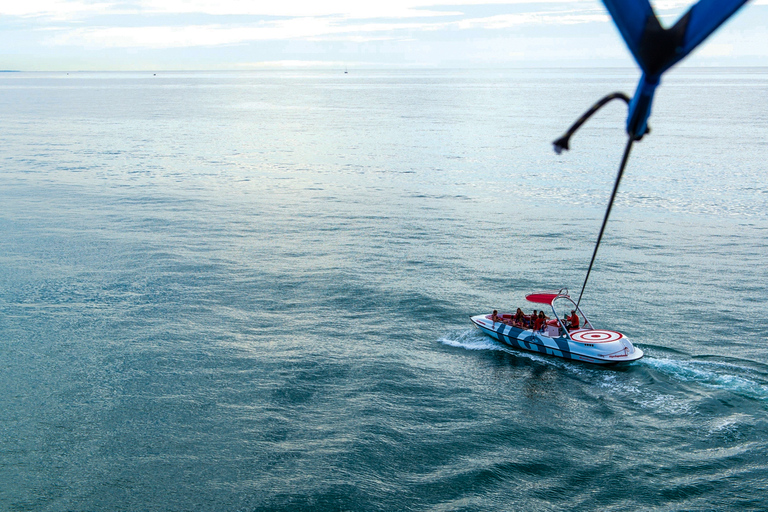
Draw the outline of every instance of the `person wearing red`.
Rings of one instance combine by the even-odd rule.
[[[577,315],[575,310],[571,310],[571,315],[570,317],[566,317],[566,320],[569,324],[569,330],[574,330],[579,329],[580,321],[578,315]]]

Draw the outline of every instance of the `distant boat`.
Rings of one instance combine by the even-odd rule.
[[[344,73],[347,74],[348,74],[347,66],[345,66],[345,70]]]
[[[569,296],[566,288],[555,292],[541,292],[527,295],[526,299],[531,302],[550,305],[553,317],[548,320],[538,329],[516,323],[512,314],[478,315],[469,318],[485,334],[514,348],[574,360],[603,365],[614,365],[620,363],[630,363],[643,357],[643,351],[632,344],[627,337],[616,331],[595,329],[577,305]],[[556,301],[558,306],[563,305],[566,311],[574,311],[584,319],[583,327],[573,327],[571,319],[559,317],[556,310]]]

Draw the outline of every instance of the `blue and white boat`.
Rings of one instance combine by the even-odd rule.
[[[513,348],[590,363],[604,365],[626,364],[640,359],[644,355],[642,350],[634,346],[624,334],[615,331],[596,329],[569,295],[567,289],[556,291],[537,292],[526,296],[528,301],[549,306],[552,314],[540,328],[534,328],[515,321],[515,315],[507,313],[471,316],[471,321],[487,335]],[[573,319],[564,313],[572,311],[581,318]]]

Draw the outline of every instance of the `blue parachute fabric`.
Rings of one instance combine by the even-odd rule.
[[[627,132],[636,139],[640,139],[647,131],[647,121],[650,114],[654,93],[662,74],[689,53],[741,7],[748,0],[701,0],[693,6],[670,28],[663,29],[648,0],[603,0],[617,27],[643,73],[637,89],[630,103],[627,124]]]
[[[644,31],[645,31],[646,21],[650,16],[655,16],[649,1],[603,0],[603,2],[614,21],[614,22],[636,60],[641,66],[639,58],[639,50]]]
[[[655,91],[660,82],[660,75],[650,76],[643,74],[638,84],[636,91],[629,104],[629,111],[626,128],[628,134],[632,135],[634,139],[639,140],[642,136],[648,132],[647,121],[650,116],[652,103]]]
[[[700,0],[697,4],[692,7],[690,11],[690,18],[682,52],[683,54],[687,54],[705,39],[725,21],[737,11],[748,0]]]

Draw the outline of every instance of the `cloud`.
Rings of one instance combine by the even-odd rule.
[[[356,35],[360,39],[370,40],[373,34],[398,30],[426,30],[430,28],[429,24],[423,23],[397,24],[368,24],[352,26],[340,26],[334,19],[326,18],[303,17],[271,22],[261,22],[249,25],[237,26],[213,24],[207,25],[172,26],[122,27],[87,27],[70,30],[60,31],[51,39],[51,43],[58,45],[136,48],[169,48],[231,45],[249,42],[271,40],[316,39],[320,37]],[[365,38],[359,34],[369,34]]]
[[[540,26],[566,25],[596,22],[609,22],[610,18],[607,14],[587,13],[582,14],[578,13],[548,12],[543,13],[539,12],[532,12],[528,13],[499,15],[490,17],[469,19],[463,20],[456,24],[458,28],[465,29],[478,28],[498,30],[510,28],[523,25]]]
[[[516,5],[535,5],[554,4],[594,6],[594,0],[389,0],[385,2],[368,2],[357,0],[327,0],[320,2],[313,0],[284,0],[272,2],[244,0],[129,0],[125,1],[81,0],[28,0],[17,2],[3,2],[0,6],[0,16],[36,16],[60,19],[83,19],[105,14],[137,13],[146,15],[161,14],[200,14],[216,16],[309,17],[340,16],[347,19],[406,18],[432,17],[462,15],[462,9],[469,6]]]
[[[217,15],[238,15],[284,17],[309,17],[340,16],[352,19],[361,19],[383,17],[400,18],[421,17],[426,15],[435,16],[450,14],[438,11],[429,11],[422,9],[424,3],[412,0],[394,0],[386,2],[366,2],[342,0],[330,0],[321,2],[298,0],[288,0],[277,2],[259,2],[232,0],[213,1],[209,0],[140,0],[141,11],[149,13],[187,13]]]
[[[283,0],[271,2],[250,0],[13,0],[0,3],[0,13],[7,56],[0,55],[0,67],[17,66],[21,55],[40,55],[52,61],[61,56],[78,62],[107,57],[116,58],[115,65],[131,66],[155,58],[158,66],[236,66],[241,62],[314,62],[321,53],[328,62],[374,61],[401,64],[416,59],[427,64],[513,61],[543,62],[541,47],[550,48],[551,59],[562,59],[571,48],[578,54],[567,60],[603,63],[620,54],[620,63],[629,63],[626,48],[600,0],[390,0],[379,2],[352,0]],[[745,7],[752,15],[735,17],[715,40],[720,45],[699,53],[702,57],[732,54],[754,56],[753,62],[765,62],[765,46],[757,44],[750,29],[766,26],[768,0],[754,0]],[[676,19],[690,4],[685,0],[655,0],[655,7],[665,23]],[[740,32],[750,37],[722,39],[725,33]],[[498,49],[514,48],[515,56]]]
[[[113,26],[89,26],[56,30],[48,43],[53,45],[113,48],[172,48],[231,45],[270,40],[292,40],[366,42],[374,41],[412,39],[416,34],[436,31],[501,30],[523,26],[554,26],[596,22],[609,23],[608,15],[592,6],[588,11],[528,12],[471,18],[452,11],[443,11],[436,17],[422,13],[420,18],[414,18],[411,10],[402,1],[387,13],[397,12],[403,17],[393,19],[380,16],[385,10],[356,10],[354,16],[350,9],[343,14],[276,18],[249,23],[231,24],[213,23],[175,26],[171,25],[117,27]],[[198,0],[195,2],[182,2],[185,9],[212,8],[212,4]],[[253,14],[258,10],[261,14],[270,10],[263,7],[251,9],[245,4],[242,9]],[[234,5],[222,5],[221,12],[232,13]],[[284,6],[278,12],[292,11],[296,7]],[[334,5],[325,5],[323,13],[334,9]],[[337,8],[350,6],[336,0]],[[164,5],[169,10],[174,4]],[[145,9],[155,5],[147,3]]]
[[[369,2],[357,0],[327,0],[320,2],[313,0],[285,0],[277,2],[258,2],[237,0],[137,0],[144,12],[165,13],[201,13],[213,15],[242,15],[288,17],[306,17],[339,16],[349,19],[408,18],[461,15],[462,9],[471,6],[500,6],[557,4],[595,6],[594,0],[390,0],[379,2]]]
[[[23,1],[7,1],[0,3],[0,16],[31,17],[45,17],[55,20],[70,20],[102,14],[117,10],[115,3],[107,2],[91,2],[75,0],[27,0]]]

